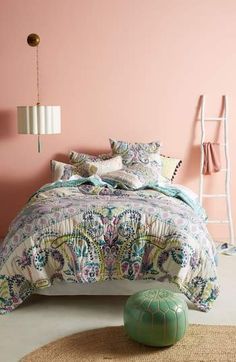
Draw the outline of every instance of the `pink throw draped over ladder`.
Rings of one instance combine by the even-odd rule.
[[[219,172],[221,168],[220,155],[220,144],[218,143],[205,142],[203,143],[204,155],[204,162],[203,169],[202,171],[204,175],[210,175],[215,172]]]

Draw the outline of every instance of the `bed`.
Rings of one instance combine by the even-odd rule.
[[[0,248],[0,313],[4,314],[13,310],[32,294],[40,291],[44,293],[51,288],[65,284],[71,288],[75,285],[87,285],[90,289],[94,284],[125,281],[152,281],[152,286],[156,282],[170,282],[191,301],[199,310],[208,311],[212,306],[219,292],[215,256],[215,246],[207,230],[205,214],[196,200],[191,198],[184,190],[177,186],[158,183],[136,190],[125,189],[103,180],[97,175],[87,177],[73,178],[53,182],[44,186],[35,193],[13,221],[6,237]]]

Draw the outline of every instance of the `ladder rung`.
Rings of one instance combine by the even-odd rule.
[[[226,144],[227,143],[219,143],[220,146],[224,146],[225,148]],[[203,143],[200,144],[203,146]]]
[[[219,146],[224,147],[226,146],[226,143],[225,142],[221,142],[220,141]],[[201,143],[201,144],[203,148],[203,143]],[[205,141],[204,140],[204,142],[205,142]]]
[[[223,223],[221,224],[225,224],[229,223],[229,220],[208,220],[207,223],[212,223],[219,224]]]
[[[208,117],[203,120],[207,121],[223,121],[227,118],[223,117]]]
[[[203,194],[202,196],[206,198],[214,198],[214,197],[218,198],[223,197],[227,197],[227,194]]]

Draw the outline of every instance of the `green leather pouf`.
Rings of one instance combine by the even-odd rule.
[[[135,294],[128,298],[127,302],[124,309],[124,326],[127,333],[133,340],[146,345],[162,347],[172,345],[181,339],[184,335],[188,326],[188,308],[186,302],[179,297],[176,293],[163,289],[149,289]]]

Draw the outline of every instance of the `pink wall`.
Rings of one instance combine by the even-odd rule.
[[[236,54],[235,50],[236,28],[236,0],[43,0],[0,0],[0,82],[1,86],[0,111],[0,235],[4,235],[11,220],[33,191],[50,180],[49,160],[53,158],[65,161],[67,152],[71,149],[94,152],[108,149],[108,138],[126,139],[130,141],[146,141],[160,139],[164,145],[164,154],[182,157],[184,164],[176,180],[197,190],[199,169],[198,138],[199,123],[194,120],[199,96],[202,92],[208,96],[208,114],[217,114],[220,108],[220,96],[224,93],[228,94],[230,102],[231,130],[230,136],[232,163],[232,179],[235,180],[235,166],[236,158],[234,150],[236,125]],[[40,58],[41,102],[47,104],[60,104],[62,108],[62,135],[44,137],[42,154],[37,153],[35,137],[16,134],[16,105],[35,103],[35,51],[26,45],[26,37],[32,31],[41,35]],[[219,237],[227,235],[223,227],[214,229],[214,234]],[[232,187],[233,201],[236,196],[236,184]],[[214,183],[212,177],[208,187],[212,188]],[[219,210],[219,206],[213,206],[212,211]]]

